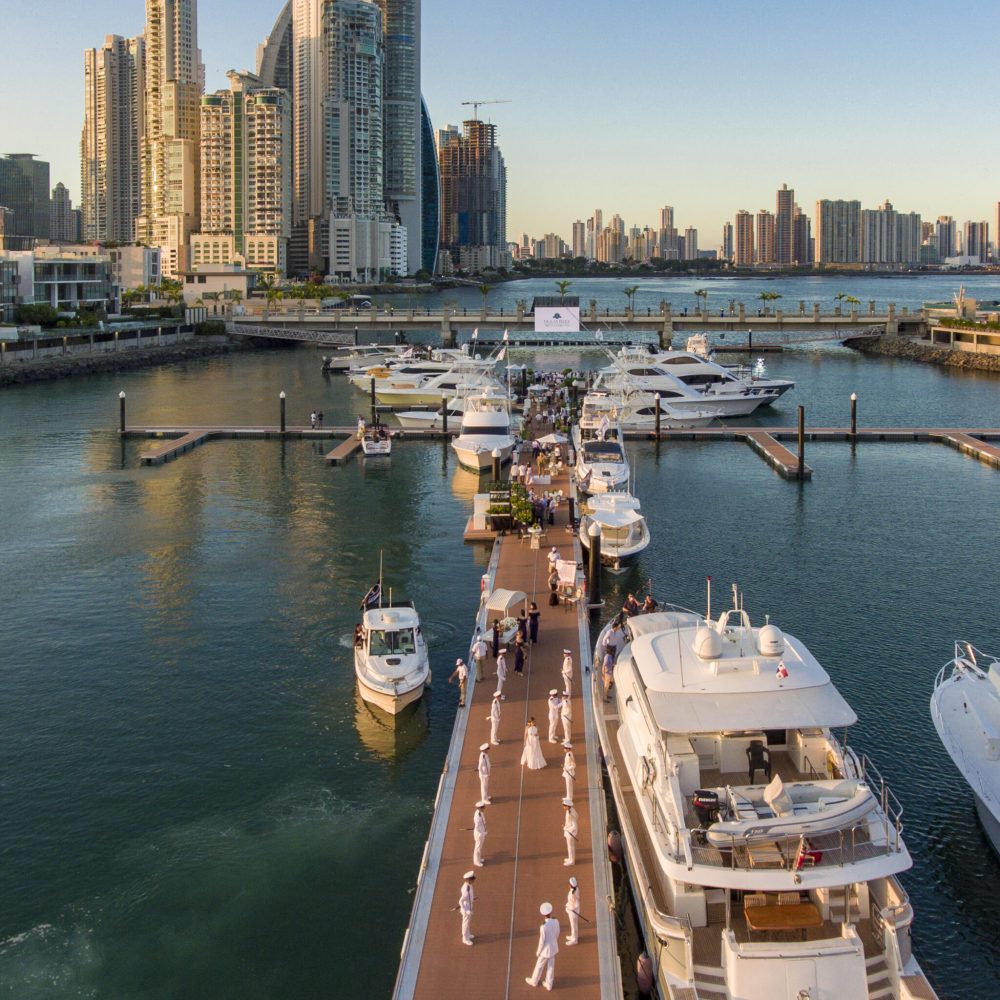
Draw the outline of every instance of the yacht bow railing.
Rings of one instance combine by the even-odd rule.
[[[985,653],[967,641],[962,640],[954,642],[954,658],[943,666],[936,675],[935,684],[935,689],[939,687],[947,680],[956,673],[963,672],[972,672],[985,680],[991,665],[1000,664],[1000,657]]]

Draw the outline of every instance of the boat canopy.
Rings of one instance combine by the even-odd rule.
[[[526,602],[526,592],[503,589],[496,589],[490,594],[486,604],[486,611],[505,614],[510,610]]]
[[[639,512],[633,509],[603,509],[599,508],[592,511],[588,516],[603,528],[614,529],[626,528],[634,524],[642,522],[644,518]]]

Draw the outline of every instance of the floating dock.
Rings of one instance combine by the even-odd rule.
[[[466,708],[460,708],[439,789],[394,993],[396,1000],[462,997],[503,998],[535,995],[524,979],[533,972],[540,924],[539,904],[549,901],[560,924],[560,947],[555,966],[555,988],[561,996],[589,1000],[622,996],[613,914],[613,889],[606,849],[606,819],[598,749],[589,696],[591,656],[587,610],[577,598],[550,608],[547,553],[554,544],[563,558],[583,559],[580,547],[568,523],[568,504],[564,501],[538,547],[512,533],[496,538],[487,576],[488,593],[498,588],[523,591],[541,610],[538,645],[528,647],[524,676],[514,674],[514,654],[508,654],[499,746],[490,746],[492,803],[486,810],[485,866],[473,869],[472,821],[480,791],[477,769],[480,744],[490,741],[489,711],[496,686],[494,659],[488,655],[485,680],[475,682],[472,660]],[[577,768],[573,801],[580,817],[575,865],[564,867],[562,726],[555,744],[548,742],[548,691],[563,688],[561,669],[564,647],[573,651],[571,736]],[[474,946],[463,946],[457,905],[465,870],[475,870]],[[531,771],[520,764],[525,728],[530,717],[535,718],[547,766]],[[578,879],[581,914],[579,944],[567,947],[568,921],[564,910],[570,875]],[[564,472],[548,488],[570,494],[569,476]],[[484,601],[476,622],[488,636],[490,627]]]

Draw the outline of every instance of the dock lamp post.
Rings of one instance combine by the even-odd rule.
[[[856,441],[857,429],[857,394],[852,392],[850,397],[851,407],[851,437],[852,441]]]
[[[280,432],[283,436],[286,432],[286,393],[282,390],[279,394],[280,408]]]
[[[601,529],[599,524],[592,522],[587,529],[589,541],[588,588],[588,605],[592,609],[602,606],[601,591]]]
[[[124,435],[126,427],[126,394],[124,390],[119,392],[120,412],[120,434]]]

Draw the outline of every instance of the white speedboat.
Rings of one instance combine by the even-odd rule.
[[[390,715],[395,715],[420,698],[431,679],[428,651],[422,635],[418,615],[411,603],[397,601],[384,605],[378,604],[365,610],[361,624],[356,632],[354,654],[355,670],[361,696],[366,701]]]
[[[640,510],[640,502],[636,497],[624,492],[610,492],[589,496],[581,508],[581,515],[579,536],[582,546],[589,551],[590,545],[589,529],[592,524],[597,524],[601,530],[600,554],[602,564],[610,566],[616,571],[650,545],[650,535],[646,521]]]
[[[501,464],[510,461],[515,439],[511,429],[511,409],[509,397],[500,389],[487,387],[484,391],[466,396],[459,437],[450,442],[460,464],[468,469],[478,472],[492,467],[494,451],[499,451]]]
[[[621,627],[609,623],[596,643],[598,665],[606,640],[618,650],[609,704],[596,668],[592,687],[596,725],[622,829],[623,851],[649,955],[655,955],[661,996],[737,997],[741,1000],[849,1000],[935,998],[910,947],[914,911],[897,877],[913,864],[902,837],[901,806],[870,760],[834,733],[853,725],[857,717],[804,644],[769,623],[754,627],[734,590],[734,607],[717,618],[675,608],[629,617]]]
[[[390,455],[392,442],[391,432],[384,426],[380,424],[366,427],[361,442],[362,451],[365,457]]]
[[[955,657],[938,672],[931,702],[931,715],[943,745],[973,792],[980,821],[995,851],[1000,855],[1000,658],[984,654],[967,642],[955,643]]]
[[[434,429],[443,428],[444,422],[440,408],[428,408],[420,410],[410,410],[395,412],[391,414],[403,429]],[[465,397],[454,397],[446,403],[449,428],[459,426],[464,415],[465,403]]]

